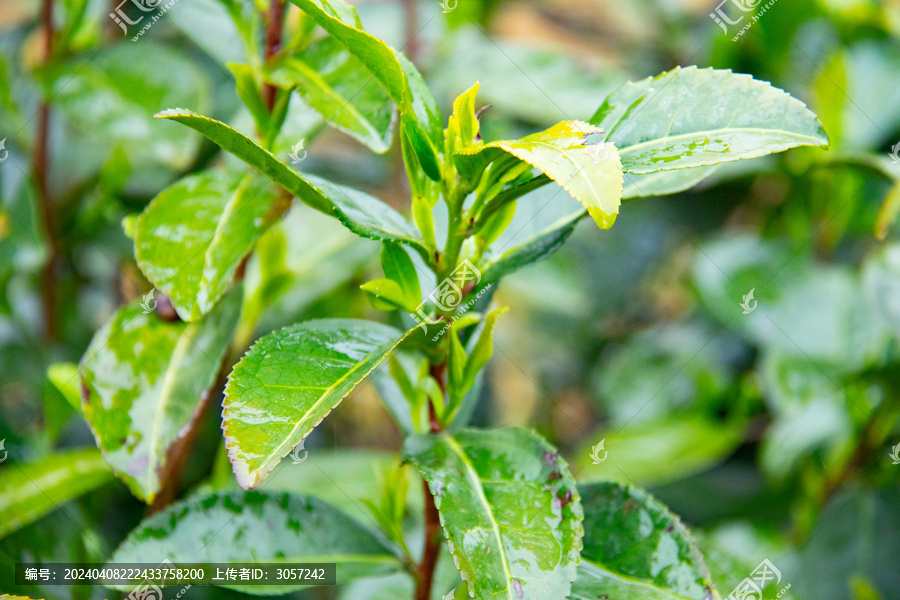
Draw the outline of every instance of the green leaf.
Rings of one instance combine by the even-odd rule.
[[[361,285],[360,288],[368,294],[370,302],[376,309],[388,311],[394,310],[408,306],[402,290],[397,282],[383,278],[370,281]]]
[[[20,464],[11,461],[1,467],[3,473],[0,479],[0,538],[33,522],[71,500],[80,497],[115,478],[98,450],[92,448],[57,453],[46,457],[36,462]]]
[[[579,486],[584,510],[584,547],[581,553],[582,561],[572,595],[573,600],[592,600],[605,597],[621,600],[708,600],[719,597],[715,592],[710,574],[696,545],[678,518],[647,494],[634,487],[606,482]]]
[[[267,180],[261,177],[217,170],[212,170],[185,177],[160,193],[137,219],[135,238],[135,254],[138,265],[155,287],[168,295],[181,318],[187,321],[194,321],[211,310],[230,284],[238,267],[260,235],[288,208]]]
[[[717,164],[709,166],[669,171],[659,171],[642,175],[637,175],[630,173],[625,173],[623,199],[630,199],[644,197],[669,195],[689,189],[711,176],[720,168]]]
[[[702,417],[687,417],[678,415],[666,421],[638,425],[632,424],[616,433],[598,432],[590,436],[590,440],[578,454],[579,480],[593,481],[604,480],[643,485],[657,485],[681,479],[709,469],[722,461],[743,442],[746,425],[740,422],[725,423]],[[591,457],[593,445],[605,440],[606,459],[596,465]]]
[[[402,127],[408,136],[423,169],[433,180],[440,180],[441,175],[436,150],[442,146],[443,123],[438,106],[415,66],[400,53],[392,49],[379,39],[363,30],[355,9],[341,0],[290,0],[356,57],[399,107],[402,117]]]
[[[109,559],[110,563],[145,562],[150,556],[155,560],[167,559],[175,563],[213,563],[270,562],[275,563],[320,562],[337,564],[337,583],[344,584],[355,578],[397,571],[403,564],[385,541],[344,513],[318,499],[284,493],[263,494],[258,492],[236,491],[197,496],[169,507],[145,520],[131,532]],[[280,594],[299,589],[304,586],[242,586],[238,583],[225,586],[246,593],[263,595]],[[265,532],[276,533],[272,535],[261,535]]]
[[[319,211],[337,218],[354,233],[362,237],[405,244],[417,250],[426,260],[430,260],[430,255],[414,227],[390,206],[362,192],[333,184],[323,179],[309,176],[302,176],[246,136],[221,122],[180,109],[172,109],[156,114],[157,118],[173,119],[198,131],[249,165],[255,168],[303,202]]]
[[[166,462],[168,449],[194,417],[204,396],[215,381],[238,320],[241,302],[240,292],[235,291],[224,298],[214,310],[201,320],[191,323],[164,321],[135,302],[120,309],[94,336],[81,361],[82,381],[90,395],[84,405],[84,414],[102,452],[115,473],[125,482],[136,496],[150,503],[160,488],[160,477]]]
[[[518,428],[495,430],[464,430],[455,435],[415,435],[408,438],[404,447],[404,457],[413,462],[428,482],[452,553],[471,596],[479,600],[503,598],[541,600],[568,596],[581,549],[582,511],[578,494],[566,463],[547,442],[534,433]]]
[[[82,400],[79,388],[78,367],[75,363],[52,363],[47,370],[47,376],[50,381],[63,397],[76,412],[80,413],[82,410],[81,404]]]
[[[319,113],[328,123],[360,141],[375,152],[382,153],[388,149],[393,135],[394,111],[393,103],[381,87],[372,84],[371,76],[360,60],[345,49],[336,39],[328,37],[315,41],[303,49],[302,53],[281,58],[265,67],[268,80],[284,88],[296,87],[298,93],[308,105]]]
[[[483,274],[483,284],[499,281],[503,277],[531,264],[546,259],[560,248],[574,231],[579,221],[587,215],[586,210],[563,218],[556,223],[539,232],[503,254],[489,262]]]
[[[149,116],[168,106],[192,106],[204,111],[209,104],[210,85],[208,77],[188,56],[168,45],[162,45],[143,39],[140,44],[125,42],[97,50],[93,57],[79,56],[50,66],[38,74],[46,96],[51,98],[55,111],[65,116],[68,123],[77,133],[97,142],[107,151],[117,146],[124,146],[129,164],[147,167],[149,163],[162,164],[174,169],[187,169],[199,145],[199,138],[189,132],[160,127]]]
[[[405,250],[396,244],[384,243],[381,254],[381,265],[386,278],[395,282],[402,292],[404,302],[400,305],[413,312],[420,303],[422,294],[419,280],[415,265]]]
[[[802,145],[828,146],[828,139],[816,116],[801,102],[779,89],[746,75],[720,70],[679,67],[656,77],[628,83],[609,95],[589,122],[605,130],[606,140],[616,145],[625,171],[637,174],[710,165],[747,158],[752,158]]]
[[[542,132],[530,135],[518,140],[497,141],[461,151],[454,156],[461,173],[474,173],[482,170],[489,163],[495,160],[505,152],[535,167],[560,185],[586,208],[599,227],[605,229],[611,227],[618,213],[623,187],[623,172],[616,149],[612,144],[605,143],[585,145],[586,137],[600,132],[595,126],[577,121],[564,121]]]
[[[451,155],[459,150],[466,148],[474,144],[479,135],[480,125],[475,112],[475,100],[480,84],[477,82],[454,100],[452,113],[449,118],[447,135],[450,146],[449,151]]]
[[[344,319],[324,319],[297,324],[272,333],[257,341],[234,368],[225,390],[223,421],[226,443],[238,482],[245,488],[256,487],[289,451],[310,433],[379,363],[390,355],[405,335],[393,328],[368,321]]]
[[[250,65],[230,62],[225,64],[235,78],[236,90],[239,97],[252,114],[258,130],[261,134],[265,134],[269,131],[271,119],[268,109],[263,100],[261,91],[255,76],[255,70]]]

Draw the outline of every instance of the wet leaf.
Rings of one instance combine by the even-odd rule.
[[[267,78],[279,86],[287,88],[296,87],[298,94],[331,125],[354,137],[375,152],[382,153],[389,148],[393,133],[394,105],[381,87],[374,83],[369,72],[360,60],[343,47],[336,39],[328,37],[315,41],[294,56],[285,57],[266,67]]]
[[[413,462],[428,482],[453,556],[473,598],[480,600],[503,598],[539,600],[567,597],[578,561],[582,534],[582,509],[575,485],[566,463],[546,441],[534,433],[518,428],[493,430],[464,430],[454,435],[418,434],[407,438],[403,456]]]
[[[408,245],[430,259],[428,252],[414,227],[401,215],[385,203],[362,192],[334,184],[320,178],[299,174],[269,152],[239,132],[221,122],[180,109],[172,109],[156,114],[158,118],[172,119],[193,128],[262,173],[306,204],[325,214],[336,217],[346,227],[359,236],[382,241],[391,241]]]
[[[290,0],[357,58],[399,107],[402,117],[402,126],[408,136],[423,170],[434,180],[441,179],[436,149],[442,147],[443,123],[438,106],[415,66],[400,53],[392,49],[379,39],[364,31],[354,8],[342,0]]]
[[[618,213],[623,187],[622,167],[615,146],[607,143],[585,145],[586,136],[599,133],[598,128],[580,121],[564,121],[546,130],[517,140],[496,141],[476,147],[462,150],[455,155],[461,174],[478,172],[505,152],[535,167],[557,183],[584,206],[600,228],[605,229],[611,227]]]
[[[59,508],[67,502],[95,489],[115,478],[98,450],[92,448],[57,453],[32,463],[14,463],[10,461],[0,467],[0,538],[38,520],[46,514]]]
[[[160,474],[166,463],[167,450],[194,416],[203,397],[214,383],[238,321],[241,301],[239,292],[227,295],[204,319],[191,323],[164,321],[135,302],[120,309],[94,336],[81,361],[82,381],[88,395],[84,405],[84,414],[102,452],[115,473],[125,482],[136,496],[150,503],[160,488]]]
[[[625,171],[637,174],[710,165],[778,152],[798,146],[828,146],[828,139],[818,119],[804,104],[772,85],[732,71],[680,67],[655,77],[628,83],[609,95],[589,122],[605,130],[605,140],[615,143]]]
[[[135,255],[139,267],[156,288],[168,295],[181,318],[187,321],[196,320],[211,310],[230,284],[238,267],[258,238],[290,206],[288,201],[280,201],[275,189],[267,180],[261,177],[217,170],[212,170],[185,177],[160,193],[137,219],[135,238]]]
[[[579,486],[584,510],[584,547],[581,553],[582,560],[571,598],[575,600],[592,600],[605,597],[618,600],[708,600],[715,598],[712,580],[701,553],[680,520],[652,497],[634,487],[605,482]]]
[[[234,492],[197,496],[171,506],[141,522],[127,537],[109,559],[111,564],[168,559],[174,563],[231,563],[268,562],[291,563],[315,562],[336,563],[338,584],[348,583],[355,578],[398,571],[403,563],[383,539],[344,513],[318,499],[284,493]],[[235,584],[226,587],[252,594],[282,594],[305,586],[242,586]]]
[[[223,419],[226,443],[238,482],[245,488],[256,487],[289,451],[303,439],[383,360],[389,356],[404,336],[401,331],[373,322],[345,319],[323,319],[290,326],[263,337],[249,350],[235,367],[226,386]]]
[[[165,46],[143,39],[140,44],[125,42],[102,49],[94,56],[72,58],[49,67],[39,75],[46,95],[51,98],[55,110],[66,116],[70,125],[81,134],[99,142],[107,149],[119,145],[124,147],[129,164],[146,166],[148,162],[163,164],[176,169],[186,169],[199,144],[199,138],[190,132],[161,127],[150,118],[152,114],[168,106],[192,106],[204,111],[208,105],[209,85],[207,76],[186,55],[169,46]]]

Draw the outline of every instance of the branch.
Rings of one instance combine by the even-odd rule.
[[[285,10],[285,4],[284,0],[270,0],[267,29],[266,34],[265,57],[267,61],[275,55],[280,50],[282,42],[283,26],[283,18]],[[265,83],[263,90],[263,98],[269,112],[273,111],[275,105],[277,88],[270,83]]]
[[[59,249],[56,237],[57,233],[53,203],[50,197],[48,179],[48,163],[49,105],[42,100],[39,105],[33,153],[33,174],[38,196],[43,224],[47,238],[49,255],[43,271],[41,285],[44,316],[44,337],[47,342],[53,342],[58,336],[58,320],[56,296],[56,273],[59,261]],[[53,0],[43,0],[42,13],[42,27],[44,34],[44,41],[42,63],[47,63],[52,56],[55,33],[52,20],[53,8]]]

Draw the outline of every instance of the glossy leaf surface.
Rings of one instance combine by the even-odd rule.
[[[337,563],[337,583],[346,583],[355,578],[391,572],[400,568],[401,562],[384,540],[349,516],[318,499],[284,493],[263,494],[258,492],[235,491],[197,496],[171,506],[145,520],[132,531],[110,558],[110,563],[147,562],[149,556],[159,561],[167,559],[174,563],[307,562]],[[253,594],[282,594],[304,586],[241,586],[237,583],[227,587]]]
[[[285,455],[303,439],[383,360],[389,355],[404,336],[401,331],[373,322],[345,319],[323,319],[290,326],[263,337],[247,352],[231,373],[225,392],[223,423],[227,447],[238,481],[242,487],[251,488],[259,484]]]
[[[611,483],[579,486],[585,513],[584,520],[585,535],[582,562],[571,598],[583,600],[607,597],[624,600],[707,600],[715,597],[711,577],[699,550],[678,518],[650,496],[634,487]]]
[[[477,599],[542,600],[548,598],[564,598],[568,595],[578,561],[582,534],[582,511],[579,498],[566,463],[547,442],[534,433],[518,428],[495,430],[464,430],[454,435],[415,435],[407,439],[403,455],[413,462],[428,482],[453,556],[473,598]]]
[[[636,174],[717,164],[723,162],[756,157],[802,145],[827,146],[828,140],[819,120],[803,103],[768,83],[726,70],[689,68],[680,68],[637,82],[629,82],[608,96],[589,122],[605,131],[606,140],[616,144],[625,171]]]
[[[321,212],[335,217],[355,234],[372,239],[401,243],[411,246],[421,253],[427,252],[415,228],[390,206],[365,193],[331,183],[323,179],[299,174],[269,152],[243,134],[221,122],[180,109],[171,109],[158,114],[158,118],[172,119],[195,129],[223,148],[268,177],[304,203]]]
[[[160,488],[160,474],[166,463],[167,450],[194,416],[204,395],[214,383],[238,320],[241,301],[239,292],[227,295],[204,319],[191,323],[164,321],[135,302],[122,308],[95,334],[81,362],[82,382],[88,396],[83,404],[85,417],[106,460],[137,497],[151,503]]]
[[[312,42],[297,56],[286,57],[267,67],[268,79],[282,87],[296,87],[298,93],[310,107],[317,111],[328,123],[360,141],[376,152],[385,152],[389,147],[393,131],[394,111],[393,104],[382,88],[373,81],[369,72],[358,58],[354,56],[333,38],[326,38]]]
[[[275,188],[264,178],[217,170],[212,170],[183,178],[159,194],[137,219],[135,235],[135,254],[138,265],[150,281],[160,290],[167,294],[183,320],[193,321],[210,311],[228,287],[238,266],[267,227],[288,208],[289,202],[279,200]]]

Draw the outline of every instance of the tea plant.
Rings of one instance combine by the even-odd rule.
[[[257,130],[252,138],[222,122],[177,107],[156,116],[194,129],[245,164],[229,161],[175,181],[125,226],[134,241],[137,265],[160,293],[122,307],[93,338],[79,366],[84,415],[111,470],[156,511],[126,538],[110,561],[127,562],[168,559],[177,562],[337,562],[339,584],[378,574],[408,573],[417,600],[442,596],[434,581],[437,563],[449,553],[460,575],[448,598],[719,598],[701,553],[679,520],[641,491],[614,483],[579,485],[566,460],[536,432],[518,428],[483,430],[466,427],[479,396],[481,372],[492,356],[492,333],[505,308],[490,305],[502,277],[555,253],[586,216],[601,230],[613,226],[623,200],[677,192],[701,182],[718,163],[761,156],[799,146],[826,146],[827,138],[818,120],[802,103],[765,82],[724,70],[681,68],[618,88],[585,121],[569,120],[520,139],[488,141],[481,138],[476,83],[456,98],[446,124],[419,71],[405,56],[364,31],[355,10],[340,0],[292,0],[304,13],[295,36],[261,56],[254,41],[260,20],[227,3],[253,57],[249,64],[229,65]],[[274,265],[251,290],[243,278],[251,254],[276,252],[256,242],[291,209],[293,199],[334,218],[356,235],[381,242],[383,277],[361,286],[373,306],[387,313],[388,324],[351,318],[304,321],[261,336],[231,365],[251,341],[259,314],[287,285]],[[268,475],[335,407],[377,369],[382,377],[381,398],[404,434],[403,461],[385,472],[382,490],[372,490],[370,523],[359,522],[332,505],[311,497],[265,491]],[[381,153],[398,137],[411,193],[410,218],[368,194],[299,171],[277,157],[278,147],[294,146],[293,162],[299,165],[302,146],[279,137],[293,97],[299,96],[331,125]],[[204,407],[217,401],[221,378],[229,371],[221,409],[224,441],[240,492],[211,484],[174,505],[179,474]],[[534,201],[529,192],[556,184],[584,208],[511,248],[503,241],[519,202]],[[423,481],[423,528],[409,527],[407,499],[411,464]],[[270,33],[280,37],[281,14],[275,11]],[[249,594],[271,589],[228,585]],[[326,474],[340,485],[341,469]]]

